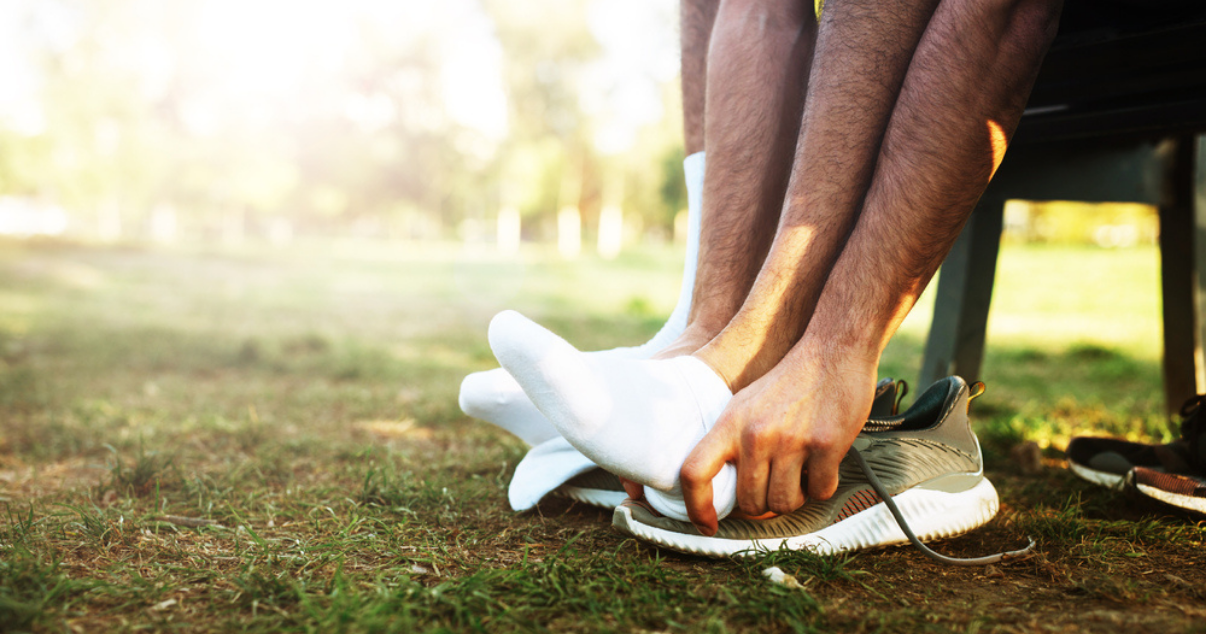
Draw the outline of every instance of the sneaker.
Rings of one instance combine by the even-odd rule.
[[[575,501],[600,508],[612,509],[619,505],[627,498],[627,494],[619,478],[613,474],[601,468],[596,467],[591,470],[574,477],[557,489],[558,492]]]
[[[596,467],[573,478],[555,490],[576,501],[597,507],[611,509],[617,507],[628,497],[618,477],[599,467]],[[908,385],[904,380],[896,381],[890,378],[884,378],[878,382],[871,412],[872,417],[888,417],[896,415],[899,406],[908,392]]]
[[[1159,497],[1143,492],[1149,489],[1138,489],[1139,483],[1144,487],[1168,486],[1179,491],[1185,489],[1186,483],[1172,484],[1182,478],[1163,478],[1156,475],[1161,473],[1199,480],[1206,476],[1206,416],[1203,405],[1206,395],[1190,398],[1182,408],[1181,437],[1174,442],[1162,445],[1147,444],[1102,437],[1076,437],[1071,440],[1066,450],[1069,468],[1076,475],[1090,482],[1117,490],[1128,489],[1149,497]],[[1142,477],[1132,477],[1132,471],[1143,469]]]
[[[643,503],[629,500],[614,510],[613,525],[623,532],[643,540],[681,552],[716,557],[744,556],[783,548],[827,554],[903,544],[909,541],[909,527],[921,541],[950,537],[976,529],[994,518],[999,506],[997,491],[984,476],[982,454],[968,419],[969,387],[960,377],[949,377],[934,384],[902,415],[869,419],[840,467],[838,491],[828,500],[811,500],[792,513],[764,520],[725,518],[714,537],[702,536],[692,524],[664,518]],[[877,487],[891,497],[900,513],[899,520],[876,491]],[[1012,553],[974,560],[979,564],[997,560]]]
[[[1206,478],[1200,475],[1168,473],[1144,467],[1136,467],[1128,473],[1126,480],[1126,488],[1133,493],[1179,511],[1186,511],[1200,515],[1206,515]]]

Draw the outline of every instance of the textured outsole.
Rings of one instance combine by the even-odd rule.
[[[674,532],[639,522],[633,518],[629,506],[618,506],[613,515],[613,526],[639,539],[681,552],[712,557],[734,557],[753,556],[785,547],[791,550],[810,550],[819,554],[830,554],[906,544],[908,540],[883,502],[873,506],[842,521],[810,534],[783,538],[733,540]],[[985,478],[975,486],[962,492],[952,493],[915,487],[896,495],[894,499],[908,524],[920,540],[927,541],[957,536],[983,526],[993,518],[999,509],[999,498],[993,485]]]
[[[627,497],[626,492],[564,485],[556,490],[578,502],[605,509],[612,509],[619,506]]]
[[[1125,483],[1125,476],[1109,472],[1096,470],[1069,460],[1068,464],[1070,469],[1074,474],[1083,479],[1092,483],[1111,489],[1119,491],[1123,490]]]
[[[1188,511],[1206,515],[1206,498],[1201,498],[1177,494],[1134,481],[1133,486],[1139,494],[1169,505]]]

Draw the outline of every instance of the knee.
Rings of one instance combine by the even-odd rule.
[[[1040,41],[1044,44],[1049,43],[1056,35],[1063,6],[1063,0],[1014,0],[1009,22],[1012,32],[1017,36]]]
[[[1044,45],[1053,39],[1057,30],[1064,0],[945,0],[957,4],[959,13],[968,16],[975,16],[975,21],[988,32],[998,34],[1003,38],[1016,40],[1021,42]]]

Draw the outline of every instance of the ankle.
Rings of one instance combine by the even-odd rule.
[[[665,359],[682,356],[692,355],[703,347],[714,337],[715,333],[707,329],[688,325],[681,335],[651,357],[657,359]]]
[[[739,355],[734,355],[725,351],[724,347],[709,343],[698,350],[692,355],[713,370],[724,382],[731,392],[735,393],[750,382],[745,379],[747,372],[746,360]]]

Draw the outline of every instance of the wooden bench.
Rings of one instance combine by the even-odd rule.
[[[944,263],[939,276],[934,316],[927,342],[920,381],[923,386],[952,373],[973,380],[980,378],[987,322],[1003,222],[1004,202],[1009,199],[1137,202],[1157,205],[1159,213],[1164,339],[1163,364],[1166,402],[1170,413],[1189,397],[1206,391],[1206,362],[1202,355],[1206,333],[1206,71],[1206,2],[1171,2],[1163,15],[1138,14],[1137,3],[1113,14],[1103,13],[1102,4],[1082,3],[1070,22],[1068,12],[1037,80],[1032,96],[1007,156]]]

